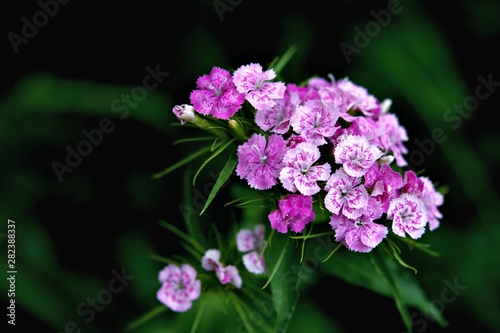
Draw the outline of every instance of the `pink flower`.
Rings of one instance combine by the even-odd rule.
[[[271,108],[276,104],[275,100],[283,98],[286,88],[283,82],[267,82],[275,78],[276,74],[272,68],[263,72],[261,64],[251,63],[252,64],[242,66],[235,71],[233,75],[233,81],[236,86],[238,92],[246,94],[246,100],[248,100],[250,104],[258,110]]]
[[[371,196],[377,199],[386,211],[389,206],[390,200],[400,195],[398,191],[403,187],[403,179],[400,173],[395,171],[387,164],[378,165],[380,163],[374,163],[370,169],[365,173],[364,177],[365,181],[364,185],[366,189],[371,189]]]
[[[340,117],[349,122],[354,121],[357,117],[352,115],[348,113],[353,104],[348,97],[349,97],[346,93],[334,84],[329,83],[319,87],[318,94],[322,103],[330,109],[338,113]]]
[[[374,144],[380,146],[380,140],[384,135],[380,127],[378,122],[372,118],[365,117],[359,116],[361,117],[355,117],[352,121],[349,127],[345,129],[345,133],[353,135],[362,136],[366,138],[370,144]]]
[[[424,184],[422,180],[417,176],[415,172],[411,170],[406,170],[404,176],[404,185],[401,191],[403,193],[407,193],[412,194],[419,198],[421,198],[423,190],[424,190]]]
[[[379,159],[383,154],[378,147],[370,143],[365,137],[346,134],[339,137],[337,145],[334,150],[335,162],[338,164],[342,164],[347,174],[348,174],[354,177],[360,177],[364,175],[377,159]]]
[[[415,194],[404,193],[399,197],[391,200],[389,208],[387,212],[387,218],[393,220],[392,227],[393,232],[398,236],[405,237],[406,232],[411,238],[416,239],[420,238],[425,231],[425,227],[427,223],[427,212],[423,203]]]
[[[158,280],[162,284],[161,288],[157,291],[157,299],[173,311],[180,312],[184,312],[190,309],[193,301],[199,297],[201,289],[201,285],[200,281],[196,279],[196,270],[191,266],[187,264],[184,264],[180,267],[169,263],[164,269],[159,272]]]
[[[264,240],[265,226],[261,224],[257,224],[253,229],[242,229],[238,232],[236,237],[237,247],[240,252],[248,252],[242,256],[244,266],[245,266],[248,271],[254,274],[261,274],[266,272],[267,270],[264,259],[260,254],[263,248],[264,244]]]
[[[208,249],[205,253],[201,261],[202,267],[207,271],[215,271],[217,277],[222,284],[230,283],[239,288],[242,286],[242,280],[236,267],[232,265],[225,265],[220,262],[221,252],[217,249]]]
[[[317,146],[308,142],[301,142],[296,145],[296,147],[288,150],[283,158],[283,169],[280,171],[279,178],[284,188],[291,192],[299,191],[301,194],[308,195],[313,195],[321,190],[316,181],[325,181],[330,177],[331,168],[328,163],[321,165],[313,165],[320,157],[320,152]]]
[[[286,233],[290,227],[290,229],[295,232],[300,232],[304,229],[305,225],[315,219],[315,213],[313,209],[313,203],[312,198],[313,197],[299,194],[290,194],[285,198],[278,201],[278,208],[267,215],[271,223],[271,227],[281,233]]]
[[[239,146],[237,151],[238,159],[236,170],[237,175],[242,179],[246,179],[250,187],[260,190],[265,190],[270,188],[277,183],[277,178],[282,167],[282,160],[285,150],[285,141],[280,135],[274,134],[269,137],[267,144],[265,135],[254,133],[247,142]]]
[[[386,113],[381,115],[378,120],[379,125],[383,134],[379,138],[383,149],[387,151],[392,151],[395,158],[398,166],[405,166],[408,164],[402,155],[408,152],[407,148],[404,146],[403,142],[408,140],[406,129],[400,125],[397,117],[393,114]]]
[[[270,131],[279,134],[284,134],[288,132],[290,128],[290,121],[292,116],[295,112],[296,108],[300,101],[298,93],[285,93],[284,98],[280,99],[275,99],[276,103],[273,107],[264,109],[257,109],[255,116],[255,122],[263,131]]]
[[[427,211],[429,225],[429,229],[432,231],[436,229],[440,224],[439,219],[443,217],[441,213],[437,207],[442,205],[444,201],[444,197],[441,193],[437,192],[433,184],[428,177],[418,177],[423,183],[424,185],[421,198]]]
[[[347,174],[343,168],[339,168],[331,175],[326,184],[324,189],[328,192],[325,197],[324,200],[325,207],[331,212],[335,214],[341,214],[351,219],[358,218],[364,211],[368,202],[369,197],[365,187],[361,185],[362,177],[353,177]]]
[[[202,114],[207,115],[211,114],[213,117],[226,120],[233,116],[239,110],[245,99],[245,95],[238,92],[233,82],[229,71],[214,66],[210,74],[201,76],[197,80],[196,85],[197,89],[191,92],[190,97],[191,103],[196,111]]]
[[[306,102],[302,105],[298,106],[296,111],[292,117],[291,121],[291,125],[296,133],[304,137],[307,141],[319,146],[327,143],[324,137],[330,137],[334,135],[338,127],[336,124],[340,114],[336,111],[329,110],[320,100],[311,100]]]
[[[379,244],[381,243],[388,233],[387,227],[374,222],[374,221],[382,216],[382,210],[378,203],[374,199],[370,199],[364,214],[356,219],[350,219],[342,215],[333,214],[330,218],[330,224],[335,232],[335,238],[337,242],[341,242],[349,249],[356,252],[369,252]]]
[[[367,89],[361,86],[355,84],[347,78],[345,78],[340,80],[335,83],[337,87],[345,93],[349,102],[353,106],[350,108],[361,111],[365,116],[372,117],[377,117],[380,113],[380,102],[372,95],[368,93]]]

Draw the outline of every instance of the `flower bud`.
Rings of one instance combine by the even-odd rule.
[[[186,122],[193,122],[195,118],[195,112],[193,106],[187,104],[183,104],[181,105],[175,105],[172,111],[179,120],[183,126]]]
[[[379,113],[383,114],[388,113],[389,109],[390,108],[392,104],[392,100],[390,99],[384,99],[380,104],[380,108],[381,112]]]
[[[228,125],[235,138],[245,141],[248,140],[245,130],[242,124],[238,121],[234,119],[229,119],[228,121]]]

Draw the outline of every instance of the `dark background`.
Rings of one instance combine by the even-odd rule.
[[[500,331],[493,316],[500,303],[498,248],[498,195],[492,191],[498,183],[500,134],[494,116],[499,104],[497,91],[464,118],[456,131],[441,119],[445,110],[474,92],[480,75],[500,81],[498,44],[500,35],[499,1],[458,1],[438,6],[435,1],[400,1],[401,13],[391,16],[391,22],[348,62],[339,45],[342,41],[354,45],[355,27],[363,28],[374,19],[371,11],[386,10],[389,2],[336,1],[332,2],[299,2],[221,1],[232,8],[219,16],[212,1],[179,1],[160,4],[150,1],[128,3],[73,0],[59,7],[58,12],[15,54],[7,36],[11,32],[21,34],[23,16],[31,19],[41,8],[37,1],[9,3],[2,11],[3,57],[1,128],[1,194],[2,220],[13,219],[19,224],[17,239],[19,257],[17,330],[27,325],[46,332],[62,332],[65,321],[75,320],[74,309],[83,295],[93,295],[111,279],[110,270],[123,268],[131,256],[152,252],[168,255],[179,249],[172,236],[157,226],[158,219],[166,219],[181,226],[182,215],[178,207],[183,175],[181,171],[153,182],[149,176],[181,158],[187,152],[171,144],[185,134],[180,128],[171,126],[173,105],[186,103],[198,77],[217,65],[231,70],[254,61],[266,65],[294,43],[299,49],[282,74],[291,82],[299,83],[312,75],[341,77],[348,76],[379,98],[393,98],[393,110],[409,133],[408,150],[420,149],[414,139],[425,140],[437,126],[445,129],[450,136],[446,144],[438,145],[422,166],[430,178],[450,187],[444,202],[442,226],[425,240],[442,253],[438,259],[419,253],[409,255],[418,265],[422,283],[430,298],[439,297],[445,279],[452,281],[455,277],[469,288],[443,311],[452,332],[462,329],[484,332]],[[404,331],[393,301],[337,279],[327,277],[311,290],[310,297],[319,299],[321,309],[346,332],[358,331],[367,324],[387,332]],[[156,304],[156,299],[148,300],[147,290],[156,289],[154,268],[146,273],[131,265],[128,271],[145,285],[128,288],[93,321],[89,331],[115,331]],[[50,164],[65,160],[67,145],[74,147],[83,139],[82,130],[97,128],[102,117],[109,117],[117,127],[59,183]],[[110,110],[111,102],[141,83],[147,68],[158,66],[170,75],[124,120]],[[397,38],[415,47],[397,55]],[[430,321],[425,332],[446,332]],[[60,295],[59,306],[52,302],[49,290]],[[425,60],[420,66],[406,60],[414,57]],[[481,170],[470,160],[471,154],[480,162]],[[424,30],[404,23],[415,20]],[[133,298],[143,290],[142,299]],[[442,105],[441,109],[421,108]],[[51,312],[60,312],[59,320]],[[387,63],[395,66],[386,71]],[[23,301],[37,299],[28,305]]]

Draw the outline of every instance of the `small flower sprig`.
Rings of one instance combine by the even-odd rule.
[[[442,216],[439,208],[444,202],[444,193],[436,189],[434,182],[410,169],[404,156],[409,152],[404,143],[409,140],[406,130],[399,122],[397,116],[389,111],[392,103],[390,99],[380,100],[346,77],[341,79],[312,77],[300,84],[285,83],[279,73],[294,51],[290,51],[265,69],[258,62],[244,65],[232,71],[214,66],[209,73],[199,77],[187,103],[175,105],[172,110],[180,125],[195,127],[209,133],[214,141],[152,177],[159,178],[205,154],[210,154],[193,177],[193,181],[206,164],[226,153],[228,158],[200,213],[203,214],[224,184],[233,176],[261,195],[260,201],[268,203],[267,220],[254,220],[252,226],[240,229],[232,236],[241,257],[227,264],[220,259],[235,249],[223,251],[215,246],[205,248],[184,237],[196,259],[192,264],[170,263],[160,272],[158,299],[174,312],[187,311],[203,291],[205,282],[223,285],[236,291],[245,289],[245,284],[253,282],[247,277],[260,276],[269,278],[264,287],[268,285],[276,271],[276,267],[269,268],[264,254],[274,234],[288,235],[290,239],[307,239],[331,233],[338,244],[325,261],[341,246],[352,252],[370,253],[387,239],[389,252],[405,267],[416,270],[401,259],[399,248],[391,238],[401,240],[414,247],[433,253],[418,241],[426,231],[433,231],[439,227]],[[241,198],[230,203],[246,206]],[[324,231],[312,234],[313,227]],[[243,267],[249,275],[240,274]],[[196,272],[202,275],[198,281]]]

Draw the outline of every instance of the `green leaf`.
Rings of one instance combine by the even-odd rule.
[[[268,249],[265,253],[265,260],[272,269],[269,279],[264,287],[270,284],[272,296],[273,305],[277,314],[275,325],[275,332],[286,332],[295,311],[300,295],[300,288],[304,272],[303,273],[304,264],[300,264],[300,252],[293,248],[291,239],[286,235],[276,233],[273,237],[273,241],[270,247],[275,247],[278,251]]]
[[[158,179],[166,175],[184,165],[194,160],[204,154],[210,151],[211,147],[212,146],[205,146],[192,154],[188,156],[168,167],[162,171],[154,174],[151,177],[154,179]]]
[[[220,189],[225,183],[229,178],[235,168],[237,163],[237,159],[234,154],[230,154],[230,155],[225,165],[220,173],[218,178],[210,193],[204,206],[202,210],[199,215],[202,215],[203,213],[208,207]]]
[[[172,145],[176,145],[181,143],[185,143],[203,141],[210,141],[214,139],[213,137],[192,137],[194,138],[190,138],[180,139],[173,142]]]
[[[198,175],[201,171],[207,164],[221,153],[235,141],[235,139],[234,138],[220,144],[218,147],[207,160],[204,161],[195,174],[193,178],[192,185],[194,186]]]
[[[406,307],[401,295],[396,281],[393,275],[393,271],[389,269],[386,265],[384,260],[381,256],[379,249],[374,249],[370,254],[370,259],[375,269],[379,274],[383,280],[386,284],[396,304],[396,306],[400,314],[407,331],[411,333],[413,332],[413,328],[412,321],[409,314],[408,308]]]
[[[158,315],[168,310],[168,308],[164,305],[160,305],[155,308],[149,311],[140,317],[129,323],[126,327],[126,331],[131,331],[149,321]]]
[[[279,76],[279,75],[283,69],[298,49],[296,45],[291,45],[288,49],[281,57],[277,57],[270,63],[269,68],[274,70],[277,76]]]
[[[203,254],[205,252],[205,248],[197,241],[194,238],[187,234],[183,232],[171,224],[164,221],[160,221],[159,224],[178,236],[192,246],[198,251]]]
[[[187,170],[184,175],[183,186],[183,204],[182,211],[188,234],[199,243],[202,245],[206,245],[206,240],[205,235],[202,231],[198,217],[197,219],[197,214],[195,214],[193,202],[193,197],[191,189],[191,170]]]
[[[329,275],[335,276],[353,285],[365,288],[374,292],[390,298],[394,298],[393,291],[391,291],[389,285],[381,278],[381,274],[375,267],[370,259],[370,254],[358,253],[351,251],[343,251],[336,254],[334,258],[322,264],[320,268],[323,272]],[[393,284],[395,284],[399,293],[400,302],[406,306],[415,308],[417,309],[443,327],[447,327],[447,323],[439,310],[429,299],[418,282],[415,274],[399,264],[394,257],[381,249],[376,248],[372,251],[380,251],[384,254],[383,259],[386,267],[385,272],[389,271],[392,277]],[[306,254],[319,260],[318,254],[324,249],[325,255],[338,244],[322,240],[315,245],[317,246],[311,246],[311,242]],[[317,248],[321,246],[321,250]]]

